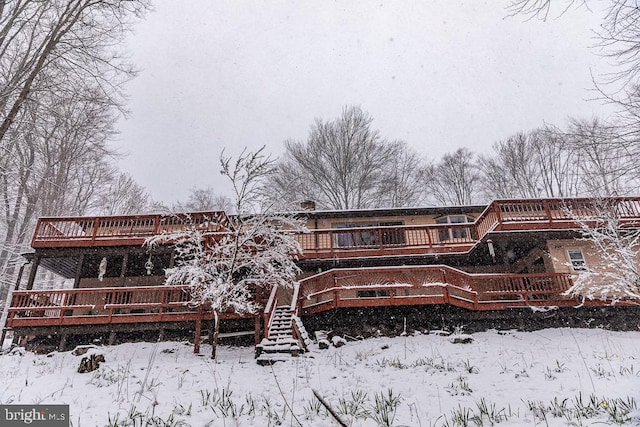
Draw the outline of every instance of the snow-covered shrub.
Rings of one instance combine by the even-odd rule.
[[[599,256],[601,261],[596,265],[589,266],[588,270],[580,273],[570,288],[566,291],[566,295],[589,299],[610,300],[612,304],[624,299],[631,299],[640,300],[640,274],[638,268],[638,262],[640,258],[640,228],[635,224],[624,220],[626,208],[624,201],[610,200],[594,200],[589,208],[579,214],[567,209],[568,214],[579,226],[584,239],[592,244]]]

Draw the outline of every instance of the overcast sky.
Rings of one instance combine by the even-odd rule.
[[[545,22],[507,17],[506,1],[452,0],[386,1],[356,0],[324,1],[154,0],[155,11],[137,26],[129,47],[134,62],[143,70],[129,86],[131,116],[119,123],[118,148],[128,154],[120,166],[148,189],[153,199],[169,202],[186,199],[189,188],[212,186],[226,192],[217,161],[222,148],[236,155],[246,146],[252,149],[265,145],[276,156],[282,153],[285,139],[305,140],[314,118],[331,119],[338,116],[345,105],[359,105],[374,117],[374,125],[385,138],[403,140],[431,159],[464,146],[476,152],[488,152],[493,143],[521,130],[529,130],[545,123],[563,125],[567,117],[605,116],[608,110],[593,99],[591,76],[609,71],[605,61],[596,54],[593,30],[599,25],[599,13],[582,8]]]

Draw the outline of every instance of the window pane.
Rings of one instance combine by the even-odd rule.
[[[586,264],[582,251],[578,249],[571,249],[567,251],[572,267],[574,271],[587,271]]]

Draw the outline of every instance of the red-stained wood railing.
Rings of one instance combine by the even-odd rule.
[[[521,274],[471,274],[446,266],[427,266],[403,267],[364,268],[356,269],[335,269],[304,279],[300,283],[300,295],[297,301],[299,309],[304,315],[335,308],[434,304],[450,304],[473,310],[497,310],[514,307],[543,306],[571,306],[579,304],[575,299],[562,295],[572,284],[570,275],[559,273]]]
[[[204,315],[189,305],[190,295],[186,289],[166,286],[149,286],[145,287],[89,288],[83,289],[23,291],[14,291],[8,313],[6,327],[13,327],[105,324],[186,321],[196,320],[202,315],[201,319],[206,320],[214,317],[205,310]],[[244,317],[225,312],[222,318]]]
[[[275,285],[271,290],[269,298],[263,312],[263,316],[264,332],[263,334],[264,338],[269,338],[270,331],[274,318],[275,313],[275,309],[277,305],[277,293],[278,289]]]
[[[224,212],[199,212],[198,213],[167,215],[134,215],[95,217],[44,217],[38,219],[31,244],[32,248],[51,247],[66,247],[129,245],[142,245],[148,237],[164,233],[169,233],[183,229],[188,226],[195,227],[207,231],[219,231],[229,226],[229,222]]]
[[[466,252],[477,242],[476,228],[474,223],[461,224],[436,224],[393,226],[365,227],[330,229],[317,229],[305,234],[295,236],[303,249],[302,258],[351,258],[373,254],[377,256],[392,255],[408,255],[428,252],[433,253]]]
[[[316,229],[296,236],[304,252],[299,257],[305,259],[324,258],[354,258],[372,256],[431,254],[469,251],[488,233],[496,231],[520,231],[544,229],[578,229],[574,216],[591,217],[598,209],[593,207],[602,204],[618,213],[623,224],[640,226],[640,197],[619,197],[599,200],[584,198],[561,199],[501,200],[492,201],[473,223],[451,224],[434,224],[324,229]],[[185,223],[205,227],[209,231],[222,232],[229,222],[223,212],[209,212],[166,216],[154,215],[99,217],[39,218],[32,241],[32,247],[140,245],[149,237],[158,233],[175,231],[185,227]]]

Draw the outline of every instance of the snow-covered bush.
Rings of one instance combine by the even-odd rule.
[[[598,264],[589,266],[588,270],[580,273],[572,286],[566,291],[567,295],[590,299],[610,300],[613,304],[624,299],[640,300],[640,274],[638,270],[638,262],[640,258],[640,229],[637,224],[625,220],[627,208],[624,200],[613,199],[593,200],[591,207],[579,214],[569,210],[567,212],[580,228],[583,238],[592,244],[600,259]]]

